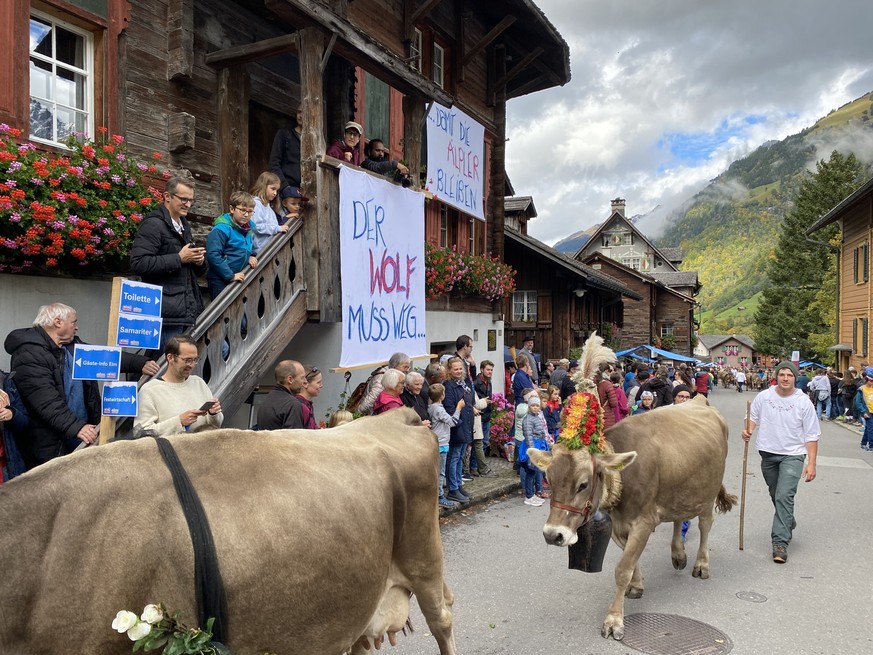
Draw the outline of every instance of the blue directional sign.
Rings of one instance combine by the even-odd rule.
[[[162,286],[154,285],[130,280],[122,279],[119,312],[124,313],[158,317],[161,316]]]
[[[114,381],[119,379],[121,355],[121,349],[117,347],[76,344],[74,348],[73,370],[72,379],[91,380]]]
[[[137,382],[108,382],[103,385],[102,402],[102,414],[105,416],[119,417],[128,416],[136,416],[138,412],[137,397]]]
[[[161,317],[144,316],[121,313],[118,317],[118,324],[116,340],[116,346],[135,348],[159,349],[162,324]]]

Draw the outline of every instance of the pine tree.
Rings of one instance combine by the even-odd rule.
[[[825,276],[837,274],[830,260],[834,255],[828,247],[807,241],[806,231],[812,224],[860,186],[862,182],[863,166],[853,154],[845,156],[835,150],[828,161],[822,160],[817,163],[815,173],[808,174],[801,184],[792,210],[785,216],[776,249],[769,261],[767,272],[770,286],[764,290],[762,300],[755,315],[756,327],[756,348],[759,352],[777,355],[788,355],[794,350],[799,350],[802,359],[827,357],[827,351],[821,352],[821,337],[812,341],[809,336],[827,334],[833,323],[824,313],[826,309],[814,301],[825,284]],[[831,225],[816,232],[813,237],[816,241],[830,242],[838,235],[838,226]]]

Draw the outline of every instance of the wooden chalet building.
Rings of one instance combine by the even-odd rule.
[[[873,239],[873,178],[814,223],[807,231],[807,235],[812,235],[820,229],[833,223],[838,223],[841,229],[842,238],[837,257],[838,265],[836,339],[831,349],[836,352],[836,368],[845,372],[851,365],[857,369],[871,361],[870,342],[870,330],[873,317],[873,286],[871,282],[871,243]]]
[[[521,347],[524,336],[534,335],[537,350],[545,360],[568,357],[570,349],[581,347],[591,333],[618,330],[624,325],[623,300],[640,301],[643,297],[619,281],[558,251],[527,235],[527,222],[537,215],[531,196],[506,197],[505,261],[516,269],[516,291],[503,304],[506,345]]]
[[[379,136],[389,146],[391,159],[403,159],[414,172],[426,161],[422,135],[429,103],[459,108],[484,127],[483,193],[486,221],[477,220],[436,200],[426,204],[426,239],[439,246],[504,257],[504,161],[507,100],[569,82],[569,47],[532,0],[135,0],[4,0],[0,5],[0,33],[7,45],[0,57],[0,121],[17,128],[46,150],[59,150],[66,134],[78,131],[94,134],[99,126],[124,136],[133,155],[159,153],[168,169],[191,174],[196,182],[196,202],[189,217],[208,226],[222,212],[232,191],[248,188],[267,163],[274,136],[302,108],[301,185],[310,199],[301,224],[282,237],[256,272],[229,300],[209,306],[195,330],[203,357],[197,372],[223,381],[218,394],[228,415],[238,408],[257,382],[252,369],[268,381],[273,362],[286,355],[329,365],[337,361],[341,331],[341,282],[339,273],[338,162],[324,155],[329,144],[341,136],[346,120],[362,123],[365,138]],[[462,332],[485,336],[503,331],[494,305],[447,317],[450,307],[428,305],[428,337],[433,344],[450,342]],[[326,377],[325,406],[340,394],[339,375]],[[226,324],[238,324],[242,314],[249,316],[247,336],[229,333]],[[231,356],[223,362],[218,345],[227,338]],[[477,357],[489,354],[480,342]]]
[[[749,368],[755,366],[773,366],[777,364],[770,356],[762,357],[755,349],[754,341],[746,335],[698,335],[698,344],[694,349],[693,354],[701,360],[710,361],[718,365],[733,368]]]
[[[694,298],[700,288],[696,272],[679,271],[678,266],[681,262],[681,251],[677,248],[658,249],[625,217],[625,199],[617,198],[611,201],[612,214],[597,229],[575,255],[575,259],[612,278],[634,291],[637,298],[626,296],[624,300],[624,323],[621,333],[621,348],[628,348],[643,344],[673,343],[668,349],[678,353],[691,356],[692,350],[692,338],[698,326],[695,316],[695,310],[698,304]]]

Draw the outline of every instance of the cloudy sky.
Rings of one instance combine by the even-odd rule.
[[[659,0],[535,0],[569,45],[572,79],[568,85],[510,101],[508,108],[507,168],[517,195],[532,195],[539,214],[529,225],[529,234],[549,244],[601,221],[609,214],[609,200],[617,196],[626,198],[628,215],[648,213],[658,206],[671,208],[691,195],[735,160],[768,140],[780,140],[814,123],[818,118],[873,89],[873,3],[855,0]],[[652,223],[642,227],[647,234],[658,230]]]

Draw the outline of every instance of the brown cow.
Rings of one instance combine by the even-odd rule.
[[[411,410],[400,409],[330,430],[255,432],[226,429],[169,438],[197,490],[212,528],[228,603],[227,644],[235,655],[262,653],[338,655],[348,650],[361,653],[375,639],[402,628],[407,619],[410,593],[414,593],[442,655],[455,655],[450,592],[443,579],[443,553],[438,520],[438,450],[436,441]],[[145,604],[159,602],[196,624],[192,543],[170,476],[152,438],[95,447],[50,462],[0,487],[0,653],[35,655],[68,652],[111,654],[130,653],[131,643],[109,626],[119,609],[141,611]]]
[[[680,405],[668,406],[627,418],[604,433],[615,454],[591,456],[586,449],[570,450],[559,442],[550,453],[529,449],[531,461],[546,472],[552,489],[552,507],[543,531],[546,542],[566,547],[578,541],[577,531],[601,507],[609,512],[613,528],[612,538],[624,551],[615,569],[616,593],[602,627],[602,636],[621,640],[624,635],[624,596],[639,598],[644,592],[639,560],[650,534],[661,522],[673,522],[672,561],[675,569],[684,569],[687,559],[681,537],[681,521],[699,517],[700,542],[692,575],[704,579],[709,577],[708,535],[713,521],[713,504],[723,513],[736,503],[736,497],[727,495],[722,482],[728,446],[728,428],[720,413],[709,405],[703,395]],[[606,498],[612,476],[620,471],[621,498]]]

